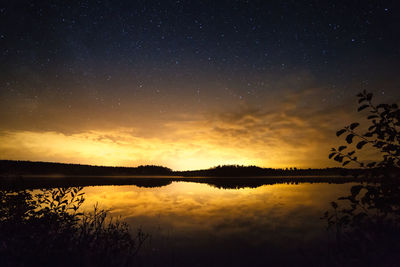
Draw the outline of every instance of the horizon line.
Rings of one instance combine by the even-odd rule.
[[[281,168],[267,167],[263,167],[255,165],[243,165],[237,164],[219,165],[215,165],[211,167],[202,169],[197,169],[177,170],[173,170],[172,168],[165,166],[161,165],[149,164],[145,165],[129,166],[104,165],[103,165],[74,163],[59,162],[47,161],[42,161],[22,160],[0,159],[0,161],[13,161],[20,162],[43,163],[61,164],[70,165],[76,165],[96,167],[100,167],[121,168],[137,168],[143,166],[152,166],[161,167],[169,169],[174,172],[196,171],[207,170],[219,167],[225,166],[229,166],[252,167],[256,167],[264,169],[268,169],[295,170],[307,170],[311,169],[315,170],[324,169],[334,168],[349,169],[358,169],[356,168],[348,168],[340,166],[334,167],[328,167],[328,166],[320,168],[299,168],[295,166]]]

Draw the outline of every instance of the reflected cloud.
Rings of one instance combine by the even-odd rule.
[[[160,188],[139,188],[135,186],[118,186],[88,187],[84,189],[87,198],[84,209],[88,209],[98,202],[102,208],[109,209],[114,216],[120,216],[126,221],[136,226],[140,225],[149,231],[154,231],[158,226],[162,226],[160,234],[165,236],[171,231],[180,230],[174,234],[178,240],[189,233],[194,239],[196,234],[203,234],[220,236],[238,236],[250,242],[262,242],[264,238],[269,239],[278,238],[272,242],[280,242],[279,238],[287,236],[298,238],[306,232],[312,236],[325,230],[319,218],[321,213],[328,207],[330,200],[345,192],[350,188],[352,184],[312,184],[290,185],[267,185],[256,188],[230,189],[218,189],[202,184],[183,182],[174,182],[170,185]]]

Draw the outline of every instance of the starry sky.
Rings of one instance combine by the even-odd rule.
[[[340,143],[335,134],[337,129],[354,121],[362,121],[362,114],[357,114],[357,93],[364,89],[373,92],[377,102],[397,102],[400,98],[400,12],[394,1],[110,1],[8,1],[0,5],[0,159],[8,159],[61,162],[119,166],[135,166],[143,164],[163,165],[178,170],[206,168],[222,164],[258,165],[264,167],[315,167],[338,166],[327,158],[330,148]],[[366,153],[367,160],[374,155]]]

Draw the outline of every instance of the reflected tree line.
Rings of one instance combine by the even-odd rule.
[[[163,178],[157,177],[140,178],[140,177],[129,178],[111,177],[113,178],[101,177],[95,177],[91,178],[85,177],[64,177],[60,178],[46,177],[32,177],[19,179],[11,178],[0,178],[0,188],[5,189],[18,189],[23,190],[28,188],[31,189],[80,186],[83,187],[87,186],[108,185],[134,185],[138,187],[149,188],[169,186],[172,182],[190,182],[206,184],[217,188],[226,189],[255,188],[265,185],[282,184],[318,183],[325,183],[340,184],[344,183],[365,181],[378,183],[379,179],[372,177],[350,177],[344,176],[322,177],[318,176],[312,177],[304,177],[289,176],[285,177],[167,177]]]
[[[400,164],[400,110],[396,104],[386,104],[374,105],[372,101],[372,94],[364,91],[358,95],[359,99],[359,106],[358,111],[368,111],[367,119],[370,123],[368,130],[364,133],[356,130],[360,123],[353,123],[337,132],[337,136],[345,136],[346,144],[332,149],[329,157],[345,165],[354,163],[361,167],[366,177],[372,177],[380,179],[376,184],[360,184],[352,187],[348,195],[341,197],[336,201],[331,202],[332,209],[324,214],[323,219],[327,220],[328,228],[336,232],[336,244],[333,261],[340,265],[396,266],[400,259],[400,246],[399,242],[400,238],[400,176],[399,172]],[[358,158],[357,152],[368,146],[378,151],[382,156],[381,160],[365,163]]]
[[[82,187],[72,187],[68,188],[59,188],[35,190],[0,190],[0,266],[131,266],[139,249],[147,236],[139,230],[133,234],[129,231],[128,225],[124,223],[109,217],[106,211],[95,206],[92,212],[81,212],[81,207],[85,199]]]

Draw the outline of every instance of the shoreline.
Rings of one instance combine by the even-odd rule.
[[[278,184],[319,183],[333,183],[335,184],[357,182],[378,182],[379,178],[356,177],[348,176],[267,176],[231,177],[195,177],[173,176],[53,176],[36,175],[34,176],[0,176],[0,189],[34,189],[45,188],[87,186],[128,185],[135,185],[141,187],[159,187],[168,185],[173,182],[188,182],[205,183],[220,188],[231,188],[258,187],[264,185]]]

